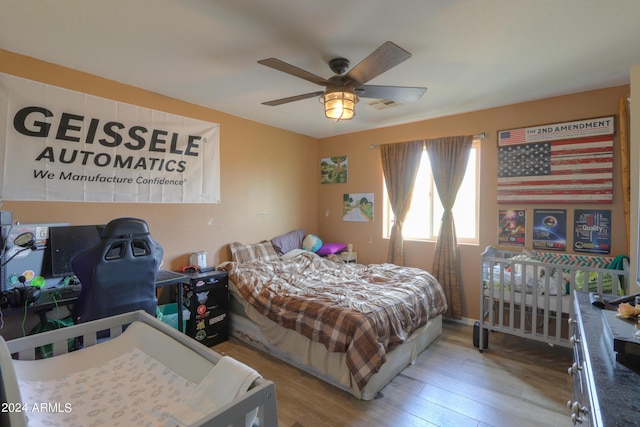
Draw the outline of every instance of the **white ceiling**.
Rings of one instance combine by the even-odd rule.
[[[594,89],[628,84],[630,66],[640,63],[640,1],[634,0],[191,0],[0,0],[0,48],[51,62],[270,125],[319,138]],[[354,120],[335,122],[325,118],[320,102],[314,98],[274,107],[262,105],[262,102],[324,89],[320,86],[258,64],[257,60],[274,57],[328,79],[332,74],[327,64],[332,57],[346,57],[355,65],[388,39],[412,53],[410,59],[367,83],[376,85],[425,86],[429,89],[419,101],[379,110],[367,104],[372,99],[361,99]]]

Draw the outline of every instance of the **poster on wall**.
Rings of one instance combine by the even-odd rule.
[[[343,221],[348,222],[373,222],[374,216],[374,193],[351,193],[347,194],[345,193],[343,197]]]
[[[96,202],[175,203],[220,203],[219,124],[203,121],[102,98],[6,74],[0,73],[0,116],[6,125],[0,129],[0,197],[5,200]]]
[[[566,218],[567,212],[563,209],[535,209],[533,215],[534,216],[533,223],[533,248],[542,250],[565,251],[567,242],[566,235]]]
[[[498,221],[498,244],[500,245],[524,247],[526,242],[526,211],[523,209],[512,209],[510,210],[499,210]]]
[[[321,184],[347,183],[348,179],[348,156],[344,155],[345,156],[338,156],[323,158],[321,160]]]
[[[580,252],[602,254],[610,254],[611,246],[611,210],[594,210],[576,209],[574,212],[574,252]]]
[[[502,131],[498,132],[498,203],[536,203],[540,204],[563,203],[611,203],[613,198],[613,150],[614,116],[605,117]]]

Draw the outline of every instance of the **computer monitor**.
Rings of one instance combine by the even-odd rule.
[[[31,280],[42,275],[46,280],[50,275],[50,257],[48,251],[50,230],[57,227],[64,227],[70,225],[66,223],[43,223],[21,224],[1,225],[0,230],[1,238],[0,251],[1,255],[0,260],[0,291],[10,290],[18,284],[21,276],[25,278],[27,286],[31,284]],[[24,233],[32,233],[35,238],[35,247],[23,251],[14,244],[16,237]]]
[[[72,257],[78,252],[93,246],[100,241],[100,237],[105,225],[84,225],[80,226],[74,226],[52,227],[49,230],[49,245],[51,256],[51,277],[63,277],[75,275],[74,274],[71,264]]]

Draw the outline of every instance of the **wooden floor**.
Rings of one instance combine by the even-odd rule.
[[[472,345],[472,326],[445,321],[442,335],[419,356],[415,364],[408,367],[382,390],[383,397],[369,401],[359,401],[351,395],[233,339],[213,347],[216,351],[233,357],[253,367],[265,378],[275,382],[280,426],[288,427],[349,426],[454,426],[458,427],[515,426],[571,426],[566,402],[571,399],[571,379],[566,372],[572,361],[571,350],[497,333],[490,333],[488,349],[481,353]]]

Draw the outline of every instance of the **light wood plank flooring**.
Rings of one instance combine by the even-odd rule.
[[[458,427],[517,426],[571,426],[566,403],[571,397],[571,379],[566,372],[572,361],[571,350],[493,332],[489,338],[489,349],[480,354],[472,344],[472,326],[445,321],[442,335],[419,356],[415,364],[406,368],[382,391],[383,397],[369,401],[360,401],[350,395],[276,359],[233,339],[213,347],[216,351],[233,357],[251,366],[276,384],[279,425],[287,427],[348,426],[454,426]]]

